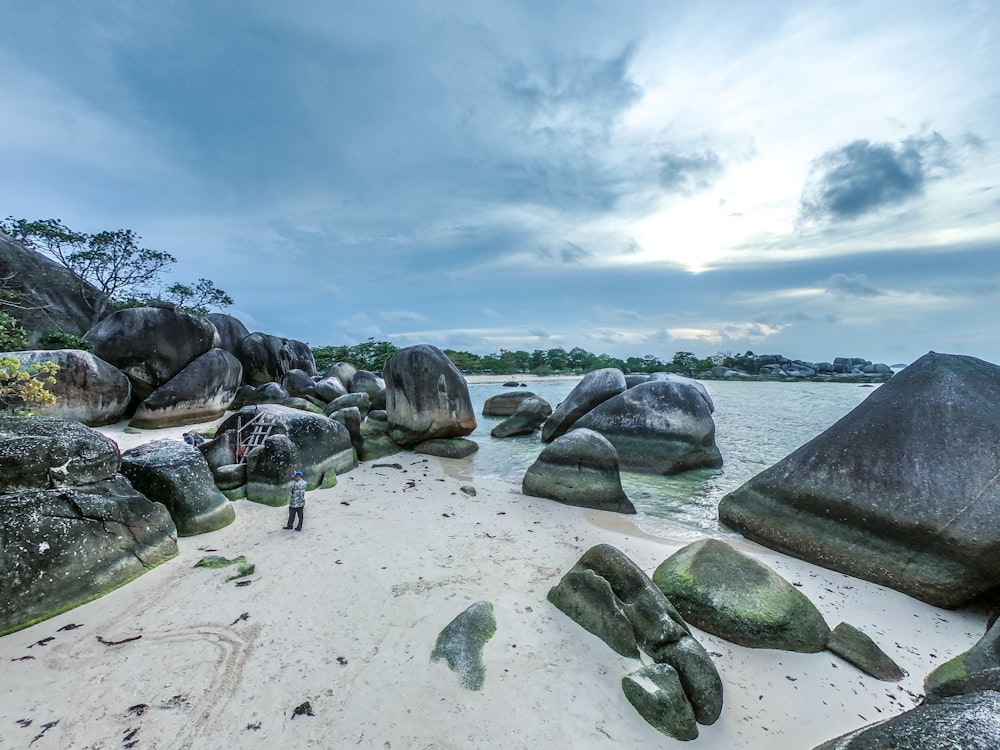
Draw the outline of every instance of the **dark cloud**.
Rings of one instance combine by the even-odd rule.
[[[887,207],[902,204],[922,195],[927,183],[943,176],[952,168],[951,145],[939,134],[935,132],[927,136],[913,136],[896,145],[885,143],[874,143],[866,139],[858,140],[824,154],[815,161],[812,169],[813,179],[804,192],[801,209],[802,218],[809,220],[853,220]]]
[[[827,290],[841,295],[871,298],[886,294],[871,284],[865,274],[857,273],[850,274],[838,273],[829,277],[823,284]]]
[[[676,153],[666,152],[659,157],[659,181],[667,192],[689,195],[708,188],[723,169],[718,155],[710,148],[700,153]]]

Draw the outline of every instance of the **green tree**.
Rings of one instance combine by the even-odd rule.
[[[27,345],[27,337],[26,333],[15,318],[5,312],[0,311],[0,351],[8,352],[24,350]]]
[[[78,280],[80,293],[89,304],[92,312],[91,326],[103,317],[109,306],[133,306],[155,299],[149,291],[167,268],[177,261],[169,252],[149,249],[140,245],[141,238],[131,230],[123,229],[87,234],[71,230],[57,219],[31,221],[9,217],[0,224],[0,229],[24,244],[52,257]],[[207,280],[201,279],[192,286],[175,284],[166,291],[175,290],[177,296],[194,301],[193,306],[219,306],[232,304],[231,298]]]
[[[223,308],[231,306],[234,302],[232,298],[222,290],[217,288],[211,280],[201,278],[192,285],[175,283],[169,287],[161,294],[161,298],[176,305],[180,310],[192,314],[204,316],[214,308]]]
[[[13,357],[1,357],[0,362],[0,413],[5,415],[27,413],[32,406],[44,406],[56,404],[56,397],[46,388],[57,382],[55,376],[60,367],[50,362],[37,364],[25,369],[19,360]]]

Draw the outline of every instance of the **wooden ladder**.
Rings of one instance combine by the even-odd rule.
[[[241,464],[246,462],[247,455],[252,448],[262,445],[276,425],[276,420],[269,414],[263,411],[259,411],[243,425],[241,417],[238,417],[237,430],[237,463]]]

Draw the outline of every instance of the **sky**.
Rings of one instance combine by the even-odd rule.
[[[6,30],[0,46],[0,216],[59,219],[79,232],[132,228],[147,246],[177,257],[164,282],[209,278],[236,300],[229,311],[254,330],[321,345],[352,345],[373,338],[404,346],[424,343],[478,354],[573,347],[617,357],[754,351],[816,362],[851,355],[889,364],[910,362],[930,350],[1000,361],[1000,4],[993,0],[597,1],[571,0],[188,1],[52,3],[0,0]]]

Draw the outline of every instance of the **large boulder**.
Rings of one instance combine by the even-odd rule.
[[[543,425],[541,435],[543,442],[549,442],[569,431],[578,419],[602,403],[626,390],[626,380],[623,372],[615,368],[604,368],[588,373],[556,408]]]
[[[196,359],[143,401],[129,422],[130,426],[138,428],[157,428],[209,421],[222,416],[232,403],[242,383],[242,366],[237,358],[224,349],[213,348]]]
[[[207,461],[198,449],[181,441],[165,439],[150,442],[129,450],[122,454],[122,473],[136,489],[152,500],[162,503],[168,510],[180,536],[188,536],[214,531],[231,523],[235,518],[235,513],[230,503],[216,486]]]
[[[684,547],[662,562],[653,573],[652,580],[688,622],[703,630],[735,643],[752,648],[769,648],[809,653],[821,651],[826,648],[830,630],[822,615],[808,598],[770,568],[719,540],[704,539]]]
[[[60,367],[54,384],[46,388],[58,398],[54,405],[32,408],[40,415],[81,422],[92,427],[116,423],[122,418],[129,405],[132,393],[130,381],[121,371],[88,351],[73,349],[60,350],[40,350],[3,353],[3,357],[15,357],[25,368],[42,363],[52,363]]]
[[[386,409],[389,426],[389,435],[398,445],[407,446],[433,438],[461,437],[470,434],[477,424],[465,379],[446,355],[439,349],[430,345],[418,345],[399,350],[386,363],[383,373],[386,389]]]
[[[535,462],[527,469],[522,481],[522,492],[527,495],[552,499],[566,504],[616,512],[634,514],[635,509],[622,488],[617,454],[612,444],[598,433],[585,429],[578,429],[560,437],[543,448]]]
[[[262,445],[252,448],[246,456],[247,474],[246,497],[251,501],[273,506],[287,505],[290,499],[290,492],[294,473],[301,470],[297,447],[285,434],[275,434],[267,437]]]
[[[80,423],[44,417],[12,417],[0,420],[0,626],[0,636],[30,625],[108,592],[177,554],[176,529],[165,507],[138,493],[118,471],[121,461],[116,443]]]
[[[323,374],[323,378],[336,377],[345,387],[349,385],[358,369],[353,365],[346,362],[337,362],[328,368]]]
[[[642,651],[656,663],[669,664],[677,673],[686,696],[699,723],[712,725],[718,718],[722,710],[723,692],[721,679],[709,655],[692,635],[677,611],[643,571],[623,553],[610,545],[602,544],[589,549],[548,594],[549,601],[583,628],[596,635],[622,656],[638,658]]]
[[[315,383],[315,391],[317,396],[324,401],[330,402],[337,398],[348,394],[348,390],[339,378],[333,376],[329,376],[321,379]]]
[[[216,345],[237,357],[240,345],[245,336],[249,335],[249,331],[241,321],[230,315],[223,313],[209,313],[205,317],[215,326],[219,336],[219,343]]]
[[[131,380],[135,397],[141,401],[197,358],[219,344],[219,335],[214,325],[204,318],[161,307],[118,309],[87,332],[85,337],[92,345],[94,354],[118,368]]]
[[[819,745],[813,750],[996,750],[1000,745],[1000,692],[984,691],[968,695],[954,696],[935,703],[925,703],[902,714],[849,733]]]
[[[708,405],[697,389],[681,382],[662,380],[652,380],[629,389],[604,401],[575,422],[572,428],[589,428],[604,435],[616,448],[622,469],[668,475],[699,468],[715,468],[722,465],[721,455],[715,443],[715,425]]]
[[[364,393],[368,395],[370,400],[374,403],[385,389],[385,381],[375,373],[365,370],[357,370],[351,380],[349,386],[349,393]]]
[[[531,398],[542,399],[532,392],[528,391],[508,391],[490,397],[485,400],[481,415],[488,416],[492,416],[507,417],[512,415],[525,400]],[[549,414],[551,414],[551,405],[549,408]]]
[[[259,412],[264,412],[266,420],[272,424],[271,434],[286,435],[295,447],[296,470],[301,470],[310,486],[331,485],[336,482],[336,476],[351,470],[357,466],[357,459],[348,429],[341,423],[322,415],[278,405],[267,404],[255,407],[246,407],[226,418],[217,429],[218,436],[245,425]]]
[[[924,691],[929,702],[940,701],[950,696],[961,695],[987,690],[991,690],[1000,693],[1000,624],[994,622],[985,635],[971,648],[939,666],[926,676],[924,683]]]
[[[1000,367],[972,357],[929,353],[904,369],[828,430],[722,499],[719,508],[720,521],[744,535],[781,552],[895,589],[937,606],[957,607],[1000,585],[1000,525],[1000,484],[996,480],[1000,446]]]
[[[15,318],[25,331],[30,345],[37,345],[44,334],[59,331],[81,336],[96,322],[94,318],[97,308],[106,303],[106,296],[90,284],[83,282],[62,266],[51,259],[15,241],[6,234],[0,233],[0,278],[4,279],[4,290],[16,301],[24,302],[19,306],[8,306],[3,309]]]
[[[176,531],[166,508],[136,491],[123,476],[118,476],[75,487],[25,490],[0,495],[0,530],[4,539],[0,551],[0,636],[56,615],[111,591],[177,554]]]
[[[714,413],[715,409],[714,401],[705,386],[697,380],[674,373],[658,372],[650,375],[649,381],[668,381],[683,384],[694,388],[705,401],[709,409],[710,413]]]
[[[515,411],[505,420],[491,430],[491,437],[502,438],[521,435],[528,435],[535,432],[552,412],[551,407],[545,400],[538,397],[532,397],[522,401]]]
[[[281,382],[287,372],[293,369],[299,369],[311,376],[316,374],[315,360],[308,345],[302,342],[258,332],[253,332],[242,339],[237,356],[243,365],[245,383],[256,386],[271,382]]]
[[[291,397],[316,397],[317,393],[316,382],[309,374],[302,370],[296,368],[288,371],[284,376],[281,383],[283,387]]]
[[[11,492],[23,489],[45,489],[56,487],[85,485],[114,478],[119,471],[121,460],[117,444],[100,433],[78,422],[46,417],[7,417],[0,420],[0,492]]]

